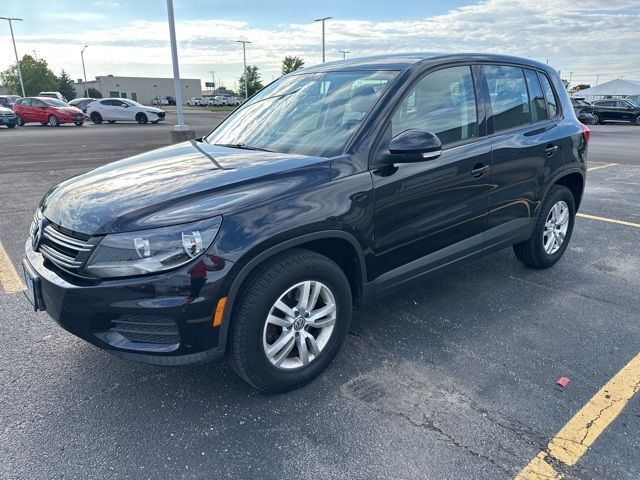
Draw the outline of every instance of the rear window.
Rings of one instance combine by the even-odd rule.
[[[558,107],[558,103],[554,92],[550,82],[548,78],[545,74],[538,72],[538,76],[544,92],[545,98],[547,105],[547,111],[550,118],[553,118],[557,116],[559,112]]]
[[[490,65],[484,67],[486,77],[489,90],[493,115],[493,122],[494,132],[503,131],[532,123],[531,104],[523,71],[520,67]]]

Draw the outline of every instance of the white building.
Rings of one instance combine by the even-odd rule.
[[[93,88],[97,89],[102,95],[102,97],[111,97],[128,98],[139,102],[143,104],[150,104],[154,98],[170,96],[175,98],[173,78],[164,78],[130,77],[108,75],[106,76],[98,76],[93,80],[86,82],[86,89]],[[202,95],[201,83],[200,79],[181,79],[182,94],[184,104],[190,97],[197,97]],[[84,85],[81,79],[74,83],[78,98],[84,96]]]
[[[626,98],[637,101],[640,97],[640,81],[636,81],[619,79],[616,79],[611,81],[603,83],[593,87],[575,92],[573,96],[584,98],[588,101],[598,100],[604,98]]]

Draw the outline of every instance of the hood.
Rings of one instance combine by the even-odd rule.
[[[57,185],[42,199],[41,206],[44,216],[54,223],[75,232],[89,235],[131,231],[189,222],[218,215],[251,204],[273,200],[277,197],[327,182],[330,178],[329,161],[325,158],[220,147],[197,141],[190,141],[150,152],[112,163]]]
[[[164,110],[155,107],[145,106],[144,105],[144,109],[148,111],[157,113],[164,112]]]
[[[84,113],[78,108],[73,106],[67,106],[63,107],[54,107],[55,109],[68,114],[76,114],[80,113],[80,114]]]

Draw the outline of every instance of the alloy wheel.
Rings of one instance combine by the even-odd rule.
[[[293,286],[284,292],[272,306],[266,319],[263,331],[263,349],[268,360],[276,367],[290,370],[305,367],[316,359],[327,345],[333,332],[336,319],[336,303],[334,295],[326,285],[318,281],[304,281]]]
[[[560,248],[565,238],[569,224],[569,206],[563,201],[558,201],[551,209],[546,220],[543,232],[543,244],[545,252],[549,255],[555,254]]]

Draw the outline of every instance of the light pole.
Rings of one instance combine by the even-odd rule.
[[[24,21],[20,18],[8,17],[0,17],[0,18],[8,21],[9,23],[11,34],[14,50],[17,66],[18,73],[21,87],[22,95],[24,98],[26,96],[21,71],[21,69],[18,57],[15,41],[12,25],[12,21]]]
[[[324,18],[316,19],[315,22],[322,22],[322,61],[324,64],[325,60],[325,21],[329,19],[332,19],[334,17],[322,17]]]
[[[86,81],[86,75],[85,64],[83,54],[84,50],[89,47],[85,44],[81,51],[81,55],[83,71],[84,79],[83,87],[84,93],[84,97],[87,97]]]
[[[344,51],[340,50],[340,53],[344,54],[343,55],[343,59],[346,59],[346,54],[351,52],[349,51]]]
[[[215,95],[215,71],[208,72],[212,74],[212,85],[213,83],[212,91],[212,95],[216,96]]]
[[[183,105],[183,99],[180,79],[176,37],[173,4],[173,0],[167,0],[167,7],[171,49],[173,70],[175,96],[178,125],[175,125],[172,134],[173,141],[180,141],[195,138],[195,131],[191,130],[184,122]]]
[[[245,100],[249,99],[248,98],[248,80],[247,75],[246,54],[246,45],[247,43],[251,43],[253,42],[240,40],[235,42],[244,44],[243,45],[243,52],[244,72]]]

